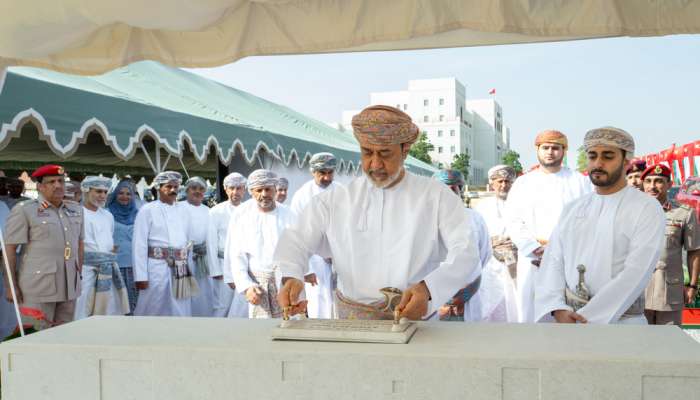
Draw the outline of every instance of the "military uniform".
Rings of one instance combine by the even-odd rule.
[[[685,205],[673,208],[668,202],[664,207],[666,220],[665,242],[662,248],[661,255],[645,293],[645,314],[649,323],[659,325],[669,324],[680,325],[684,301],[684,279],[682,253],[683,249],[690,251],[700,248],[700,237],[697,232],[698,227],[695,213],[693,209]],[[656,171],[645,171],[643,177],[649,174],[664,176],[670,179],[670,168],[663,166],[652,166],[647,169]]]
[[[12,210],[6,224],[5,237],[6,244],[22,245],[22,250],[17,263],[18,268],[16,281],[23,295],[23,307],[27,307],[40,309],[48,321],[57,322],[72,321],[76,298],[80,292],[80,278],[78,260],[79,242],[83,240],[84,233],[82,207],[76,203],[64,202],[57,208],[40,198],[19,203]]]

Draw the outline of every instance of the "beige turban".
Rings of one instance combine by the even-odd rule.
[[[507,165],[501,164],[502,165],[497,165],[488,170],[488,179],[492,180],[500,178],[508,179],[511,182],[515,180],[516,176],[516,171],[512,167]]]
[[[535,146],[537,147],[544,143],[553,143],[562,145],[566,150],[568,147],[568,140],[566,136],[562,132],[555,130],[546,130],[539,133],[536,138],[535,142]]]
[[[269,170],[263,169],[259,169],[254,171],[248,176],[247,183],[249,192],[252,193],[253,189],[261,187],[276,187],[278,182],[277,175],[273,172]]]
[[[633,137],[628,133],[621,129],[613,127],[603,127],[588,131],[585,136],[583,146],[586,151],[595,146],[609,146],[618,148],[625,151],[625,158],[629,160],[634,158],[635,145]]]
[[[376,145],[405,144],[404,143],[412,144],[417,140],[419,133],[419,129],[412,121],[409,115],[393,107],[381,105],[366,107],[363,111],[353,117],[352,122],[353,132],[358,142]]]

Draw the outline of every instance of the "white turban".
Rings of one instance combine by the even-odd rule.
[[[633,137],[627,132],[621,129],[613,127],[603,127],[588,131],[585,136],[583,144],[585,150],[587,151],[592,147],[601,145],[615,147],[625,151],[625,158],[629,160],[634,158],[635,145]]]
[[[314,172],[322,170],[336,170],[337,161],[336,157],[332,153],[324,152],[320,152],[322,153],[317,153],[312,156],[309,162],[310,171]]]
[[[224,177],[223,184],[224,188],[238,187],[246,185],[246,178],[238,172],[234,172]]]
[[[160,173],[155,177],[153,182],[154,186],[159,187],[167,183],[175,181],[178,185],[182,183],[182,175],[175,171],[165,171]]]
[[[516,177],[516,173],[514,169],[510,166],[503,164],[497,165],[488,170],[488,178],[491,180],[499,178],[504,178],[509,180],[514,181]]]
[[[188,179],[185,185],[185,186],[188,190],[189,188],[194,186],[198,186],[204,189],[207,189],[207,185],[204,179],[200,177],[196,176]]]
[[[273,172],[269,170],[263,169],[259,169],[254,171],[249,175],[248,180],[248,189],[251,194],[253,189],[261,187],[276,187],[278,182],[277,175]]]
[[[289,184],[288,180],[286,178],[282,177],[281,176],[278,180],[277,187],[279,189],[287,189]]]
[[[88,192],[91,188],[109,190],[113,181],[109,178],[97,176],[86,176],[82,182],[80,183],[80,187],[83,192]]]

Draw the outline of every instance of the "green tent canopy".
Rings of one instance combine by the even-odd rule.
[[[359,166],[359,147],[350,133],[340,131],[288,108],[182,70],[145,60],[98,76],[74,76],[36,68],[20,67],[9,69],[0,93],[0,169],[30,169],[47,162],[60,162],[70,171],[83,171],[89,173],[126,173],[150,176],[157,170],[185,168],[189,173],[211,177],[216,175],[219,162],[225,165],[242,162],[252,166],[270,158],[289,166],[303,167],[313,153],[324,151],[332,152],[338,157],[340,170],[345,173],[356,173]],[[426,175],[433,173],[434,167],[410,158],[406,165],[411,172]]]

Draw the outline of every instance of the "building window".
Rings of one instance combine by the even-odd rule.
[[[439,121],[442,122],[444,121],[444,115],[440,115],[439,117]]]
[[[439,100],[439,105],[444,105],[444,100],[445,99],[441,98]]]
[[[453,137],[455,136],[455,130],[450,130],[450,136]]]
[[[429,103],[428,99],[424,99],[423,104],[425,105],[423,106],[428,106],[429,104]]]
[[[438,135],[436,136],[441,137],[443,136],[443,132],[442,130],[438,130]]]
[[[398,104],[397,103],[396,108],[400,110],[401,108],[401,106],[402,105]]]
[[[427,122],[429,121],[429,117],[427,115],[423,117],[423,122]]]
[[[451,153],[455,153],[455,146],[451,146]]]
[[[440,146],[438,148],[438,153],[442,153],[443,152],[443,148],[444,147]]]
[[[403,109],[404,111],[407,110],[407,104],[403,104]]]

